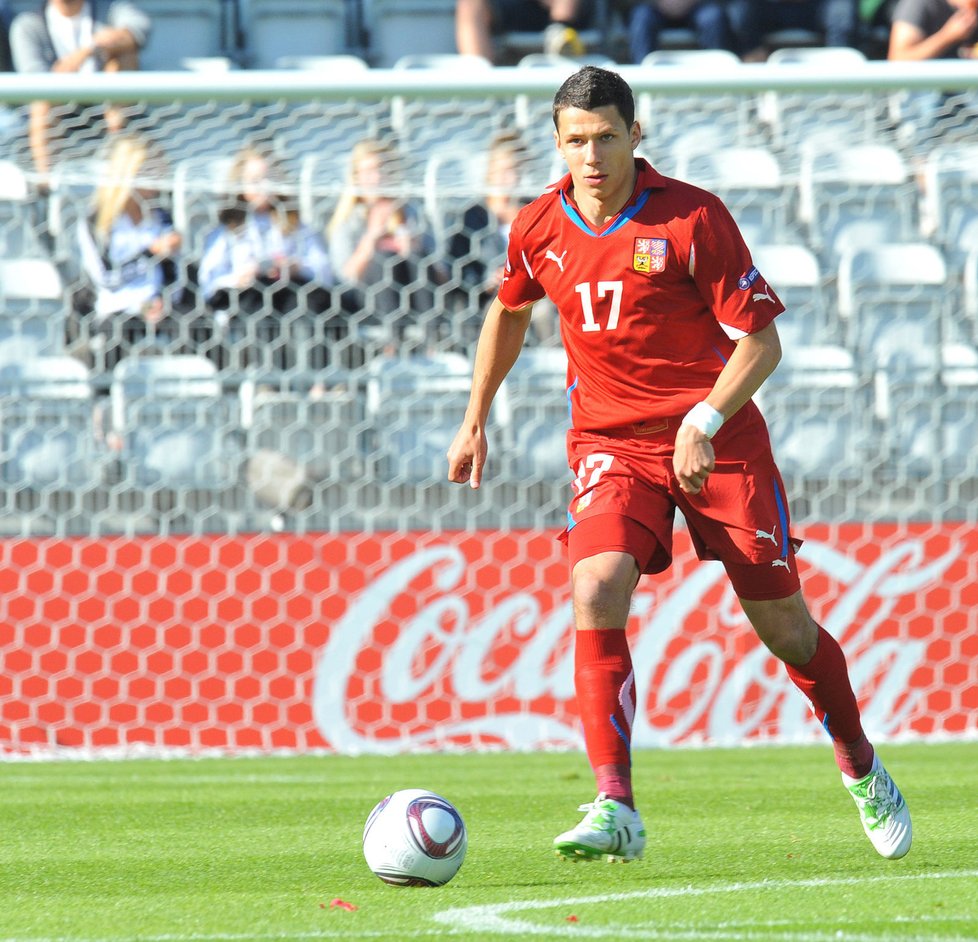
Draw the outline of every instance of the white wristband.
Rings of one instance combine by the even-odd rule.
[[[723,414],[702,400],[691,408],[682,421],[682,425],[689,424],[700,430],[708,439],[712,439],[714,435],[718,432],[725,420]]]

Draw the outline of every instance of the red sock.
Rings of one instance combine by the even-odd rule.
[[[874,752],[862,729],[858,705],[851,686],[844,654],[838,642],[820,626],[815,656],[806,664],[801,666],[785,665],[789,677],[811,702],[817,717],[832,739],[837,763],[841,771],[853,778],[860,778],[868,774],[872,767]]]
[[[575,685],[588,758],[596,777],[598,792],[634,807],[631,782],[630,741],[636,702],[632,663],[625,631],[617,629],[577,630],[575,644]]]

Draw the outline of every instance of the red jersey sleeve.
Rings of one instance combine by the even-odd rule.
[[[499,300],[508,310],[519,310],[542,299],[547,293],[535,278],[524,248],[524,235],[528,206],[518,214],[511,227],[504,273],[498,294]]]
[[[754,265],[748,248],[733,217],[720,199],[713,197],[705,202],[694,225],[690,265],[691,273],[701,295],[728,336],[734,339],[759,331],[785,310],[784,305]]]

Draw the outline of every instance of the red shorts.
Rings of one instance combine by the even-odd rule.
[[[765,424],[756,407],[749,403],[724,425],[713,439],[716,465],[699,495],[681,491],[672,466],[675,436],[682,417],[647,422],[640,426],[596,432],[569,431],[567,439],[569,465],[576,477],[568,514],[568,527],[560,537],[568,546],[571,564],[600,552],[617,551],[632,554],[642,573],[660,573],[671,564],[675,509],[679,509],[685,518],[698,558],[722,560],[738,597],[754,600],[786,598],[799,590],[794,554],[802,542],[791,537],[789,515],[782,479],[774,461]]]

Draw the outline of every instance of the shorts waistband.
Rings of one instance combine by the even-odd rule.
[[[661,418],[657,417],[613,428],[586,430],[591,434],[600,435],[618,439],[645,438],[650,439],[664,437],[667,432],[677,429],[682,417],[673,417]]]

